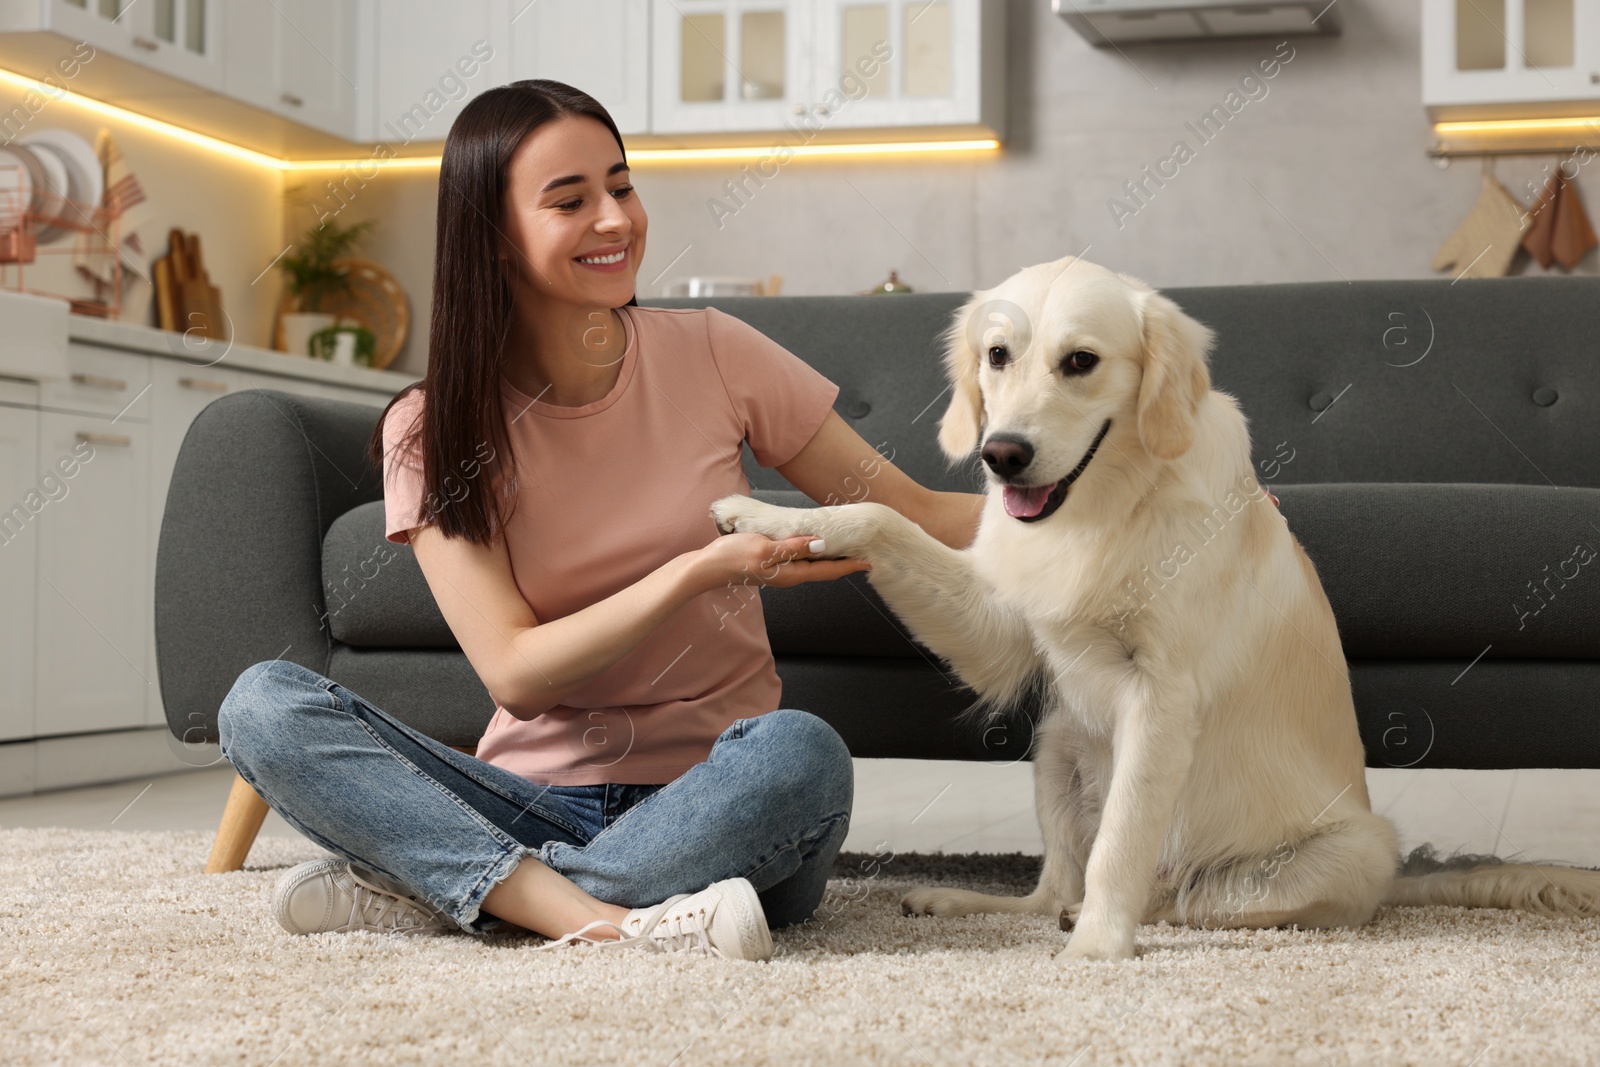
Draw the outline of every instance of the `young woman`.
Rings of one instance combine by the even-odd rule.
[[[954,547],[972,542],[982,497],[926,490],[887,463],[830,409],[838,387],[756,330],[715,309],[641,309],[633,298],[648,227],[614,122],[595,99],[558,81],[529,80],[498,87],[472,100],[449,130],[441,167],[428,368],[424,380],[392,400],[370,446],[385,472],[386,537],[411,546],[440,610],[497,708],[473,757],[406,726],[337,683],[283,659],[258,664],[241,674],[218,715],[223,753],[290,824],[337,855],[286,871],[273,895],[276,918],[293,933],[356,929],[490,931],[507,924],[570,942],[695,949],[747,959],[771,955],[770,929],[810,918],[847,831],[853,788],[851,756],[833,728],[807,711],[777,708],[781,695],[756,588],[839,578],[866,564],[818,558],[821,542],[718,533],[707,509],[719,496],[746,491],[740,442],[817,501],[845,492],[847,479],[874,463],[873,494]]]

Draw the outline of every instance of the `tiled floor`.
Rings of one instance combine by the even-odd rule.
[[[1442,851],[1493,852],[1502,856],[1600,867],[1600,770],[1469,771],[1370,769],[1367,776],[1374,809],[1396,820],[1404,848],[1429,840]],[[864,852],[1040,852],[1042,847],[1033,807],[1031,765],[902,760],[857,760],[854,820],[845,849]],[[0,800],[0,826],[52,826],[126,830],[215,829],[232,780],[232,768],[222,767],[123,783]],[[263,834],[296,835],[275,812],[269,814]]]

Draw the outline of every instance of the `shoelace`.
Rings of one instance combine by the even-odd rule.
[[[655,917],[669,902],[646,916],[640,922],[641,932],[631,934],[615,923],[605,920],[595,920],[582,928],[539,947],[535,951],[552,950],[579,943],[592,944],[602,948],[631,947],[640,944],[654,951],[700,950],[707,954],[726,958],[724,954],[711,942],[704,909],[669,917],[663,920]],[[591,937],[589,932],[598,928],[610,928],[620,935],[615,939]],[[664,921],[669,926],[664,934],[658,929]]]
[[[660,923],[648,934],[636,935],[649,938],[662,946],[664,950],[699,949],[713,955],[722,955],[711,942],[706,914],[703,908],[695,911],[672,916],[662,921],[668,929],[664,935],[660,930]]]
[[[421,927],[431,922],[433,917],[417,902],[404,899],[363,879],[351,868],[350,875],[354,885],[352,892],[352,908],[348,923],[349,927],[368,927],[395,932]],[[374,905],[378,906],[375,914],[369,919],[366,911]]]

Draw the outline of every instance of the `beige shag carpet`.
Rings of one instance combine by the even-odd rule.
[[[898,893],[925,880],[1011,893],[1031,889],[1039,861],[1022,855],[842,856],[819,920],[776,934],[777,956],[765,964],[637,953],[530,952],[541,940],[525,934],[488,941],[465,936],[286,935],[268,915],[267,898],[281,869],[326,853],[298,839],[261,838],[244,872],[201,875],[211,834],[8,829],[0,837],[0,1061],[20,1065],[319,1065],[742,1064],[1309,1064],[1600,1064],[1600,923],[1451,908],[1389,909],[1359,932],[1204,932],[1159,925],[1140,930],[1141,956],[1131,963],[1057,963],[1052,956],[1066,937],[1047,921],[1022,917],[906,918],[898,912]]]

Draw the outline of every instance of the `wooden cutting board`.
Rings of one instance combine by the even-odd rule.
[[[227,339],[220,290],[210,280],[205,271],[198,235],[186,234],[178,227],[169,232],[169,252],[153,265],[159,326],[166,329],[218,340]]]

